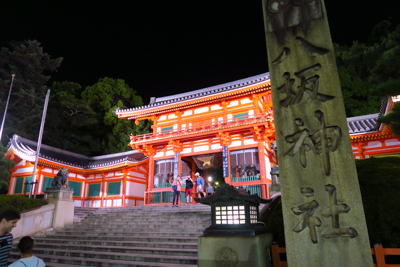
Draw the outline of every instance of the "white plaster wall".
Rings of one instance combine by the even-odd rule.
[[[49,168],[44,168],[42,171],[42,172],[53,173],[53,170]]]
[[[245,104],[252,103],[252,101],[248,98],[243,99],[241,100],[241,104]]]
[[[165,156],[169,156],[174,155],[174,152],[172,150],[168,150],[165,154]]]
[[[178,117],[174,114],[171,114],[167,116],[169,117],[167,118],[172,119],[176,118]]]
[[[161,152],[157,152],[155,156],[154,155],[155,159],[157,157],[163,157],[164,156],[164,152],[162,150]]]
[[[139,201],[135,201],[137,202],[137,206],[144,206],[144,201],[138,200]]]
[[[211,111],[218,110],[222,109],[222,107],[218,105],[214,105],[212,106],[211,107]]]
[[[217,149],[221,149],[222,148],[220,144],[212,144],[211,147],[212,150]]]
[[[133,176],[146,179],[147,178],[146,175],[143,174],[138,172],[130,171],[129,174],[131,176]]]
[[[113,206],[122,206],[122,199],[115,199],[114,202]]]
[[[228,120],[232,120],[233,116],[232,114],[227,114],[227,118]]]
[[[226,107],[232,107],[240,105],[238,104],[240,103],[236,100],[237,101],[233,101]]]
[[[162,121],[167,119],[167,116],[165,115],[161,116],[160,117],[158,120],[158,121]]]
[[[207,144],[206,146],[202,146],[194,147],[194,152],[207,151],[209,150],[209,146]]]
[[[71,172],[72,173],[68,173],[68,177],[72,177],[75,178],[76,176],[76,174]]]
[[[181,115],[184,116],[189,116],[193,114],[192,110],[188,110],[186,111]]]
[[[33,170],[33,167],[24,167],[26,168],[21,168],[16,170],[15,173],[16,174],[20,173],[31,172],[32,174]]]
[[[84,206],[85,207],[91,207],[91,201],[85,201]]]
[[[101,200],[94,200],[93,203],[93,207],[101,207]]]
[[[385,140],[385,144],[386,146],[390,146],[399,145],[400,143],[397,139],[387,139],[389,140]]]
[[[231,147],[241,146],[242,144],[241,143],[243,142],[239,141],[233,141],[230,146]]]
[[[86,178],[82,175],[80,174],[79,174],[78,173],[77,178],[84,179]]]
[[[89,175],[88,178],[94,178],[96,176],[92,175]]]
[[[191,153],[192,152],[191,148],[184,148],[181,153],[182,154],[187,153]]]
[[[130,199],[126,199],[125,202],[125,206],[129,207],[130,206],[135,206],[135,200]]]
[[[194,110],[194,114],[197,114],[207,112],[209,111],[209,108],[207,107],[202,107],[204,108],[199,108]]]
[[[108,173],[106,177],[113,177],[114,176],[114,172],[109,172],[111,173]]]
[[[142,166],[140,166],[139,169],[145,172],[147,172],[147,170]]]
[[[244,141],[244,145],[257,144],[259,143],[256,141],[253,140],[255,139],[245,139]]]
[[[111,207],[112,205],[112,200],[105,200],[104,203],[106,207]]]
[[[96,178],[102,178],[102,175],[100,174],[96,174]]]
[[[369,143],[365,146],[364,147],[365,149],[369,148],[373,148],[382,147],[382,143],[379,141],[370,141],[372,142],[367,142]]]
[[[249,117],[254,115],[254,110],[248,110],[248,113]]]
[[[82,205],[82,201],[80,200],[74,200],[74,206],[79,207],[83,206]]]
[[[268,157],[267,156],[263,156],[265,157],[265,163],[266,177],[268,180],[272,180],[271,173],[270,175],[271,169],[271,163]]]
[[[128,181],[127,184],[127,188],[126,192],[128,196],[144,197],[144,193],[146,189],[146,185],[145,184],[141,184]]]

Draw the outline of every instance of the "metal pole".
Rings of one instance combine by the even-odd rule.
[[[48,89],[46,96],[43,112],[40,130],[37,146],[35,162],[33,170],[32,179],[33,182],[36,182],[36,170],[38,161],[39,153],[40,155],[40,150],[42,139],[44,125],[47,112],[48,103],[50,94],[50,89]],[[29,197],[30,199],[32,196],[32,192],[30,192]],[[35,185],[35,189],[36,191],[36,187]]]
[[[3,117],[3,119],[0,131],[0,143],[1,141],[2,135],[5,122],[6,115],[8,107],[10,96],[12,89],[14,79],[15,75],[16,74],[12,74],[12,79],[9,91],[8,99],[7,100],[5,110]]]

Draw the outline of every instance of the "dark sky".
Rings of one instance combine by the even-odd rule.
[[[77,82],[84,86],[93,85],[98,79],[106,76],[123,79],[142,96],[146,105],[151,96],[163,96],[193,90],[258,74],[268,71],[268,66],[266,53],[261,0],[169,0],[95,1],[83,0],[79,1],[3,0],[0,4],[0,47],[8,46],[9,41],[20,41],[28,39],[35,39],[41,42],[44,49],[52,58],[63,57],[63,62],[57,74],[52,74],[52,80]],[[400,22],[400,0],[325,0],[330,24],[333,41],[340,44],[351,44],[353,40],[366,41],[372,27],[382,20],[390,19],[395,26]]]

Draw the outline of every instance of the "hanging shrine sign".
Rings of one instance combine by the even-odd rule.
[[[365,218],[354,160],[347,125],[344,107],[324,2],[320,0],[263,0],[263,7],[271,83],[278,150],[287,254],[289,266],[373,266]]]
[[[229,163],[228,158],[229,160],[228,153],[228,146],[223,146],[222,149],[222,153],[223,169],[223,177],[228,177],[229,175]]]

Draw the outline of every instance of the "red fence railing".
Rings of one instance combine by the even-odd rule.
[[[375,260],[374,267],[400,267],[400,260],[398,260],[398,264],[390,264],[386,263],[385,255],[386,256],[391,255],[400,256],[400,248],[383,248],[381,245],[377,244],[371,249],[371,254],[375,256]],[[286,248],[284,247],[279,247],[279,245],[275,243],[271,244],[272,250],[272,255],[273,267],[287,267],[288,265],[286,261],[281,261],[280,257],[281,255],[279,254],[286,254]]]
[[[234,125],[240,126],[241,124],[245,125],[251,123],[256,123],[257,121],[264,122],[269,119],[273,119],[270,112],[264,112],[264,113],[248,115],[239,118],[235,118],[217,121],[219,120],[216,117],[214,122],[195,121],[191,122],[193,126],[187,126],[186,128],[178,130],[171,130],[159,132],[144,134],[135,136],[131,135],[131,140],[133,143],[140,142],[144,142],[153,140],[157,139],[166,138],[177,135],[194,133],[200,131],[209,130],[211,131],[218,128],[222,127],[226,127]]]

